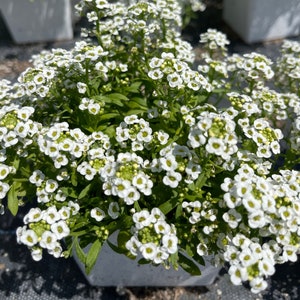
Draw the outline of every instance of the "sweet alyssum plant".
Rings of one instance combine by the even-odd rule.
[[[224,34],[211,29],[201,35],[202,57],[196,62],[192,46],[181,38],[180,31],[182,13],[180,3],[174,0],[108,2],[104,0],[83,0],[76,8],[89,19],[91,27],[82,31],[85,37],[70,50],[58,49],[44,51],[33,57],[33,66],[22,73],[15,84],[3,79],[0,83],[0,193],[2,211],[7,209],[16,216],[20,205],[28,204],[30,208],[24,219],[24,225],[17,230],[17,241],[29,247],[34,260],[41,260],[44,250],[56,257],[69,257],[74,249],[90,272],[105,241],[116,251],[131,258],[142,257],[140,263],[162,264],[176,269],[179,265],[192,274],[200,272],[194,261],[203,263],[203,256],[212,255],[215,264],[228,264],[231,280],[235,285],[249,280],[252,292],[260,292],[267,287],[267,278],[275,273],[275,265],[296,260],[300,247],[300,176],[299,172],[300,116],[299,87],[300,43],[287,41],[283,44],[281,57],[274,63],[262,54],[229,55],[226,50],[227,40]],[[118,233],[117,243],[108,241],[109,235]],[[92,245],[86,254],[82,248]]]

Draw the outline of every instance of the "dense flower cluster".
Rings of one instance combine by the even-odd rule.
[[[260,292],[266,288],[266,279],[275,272],[275,265],[289,261],[295,261],[300,251],[300,148],[300,132],[299,71],[297,67],[300,44],[288,41],[283,43],[282,54],[275,63],[260,53],[229,55],[226,48],[229,42],[224,34],[212,29],[200,36],[203,53],[196,67],[192,46],[181,38],[182,10],[181,1],[170,0],[109,2],[105,0],[82,0],[77,6],[78,11],[87,17],[91,25],[83,31],[83,39],[70,50],[58,49],[43,51],[32,58],[33,66],[21,74],[15,84],[5,80],[0,81],[0,211],[10,210],[16,216],[19,207],[26,203],[31,207],[17,233],[18,242],[28,246],[35,260],[41,260],[44,250],[56,257],[68,257],[75,251],[90,272],[104,241],[108,242],[112,249],[131,258],[142,257],[144,262],[177,268],[181,266],[192,274],[200,274],[195,261],[201,263],[203,256],[211,255],[215,264],[228,263],[231,280],[235,285],[249,280],[252,292]],[[109,238],[115,232],[118,241],[114,244]],[[83,251],[87,245],[92,245],[87,253]],[[199,2],[191,1],[194,7]]]

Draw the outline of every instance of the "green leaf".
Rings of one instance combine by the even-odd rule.
[[[108,240],[106,241],[109,246],[110,246],[113,251],[119,254],[126,254],[126,257],[129,251],[119,247]],[[128,257],[132,258],[131,256]]]
[[[159,206],[159,209],[165,214],[169,213],[172,210],[179,204],[176,198],[172,198],[174,199],[171,199],[165,202]]]
[[[77,238],[74,238],[75,250],[78,257],[81,262],[85,264],[86,260],[86,255],[80,246]]]
[[[138,264],[141,265],[145,265],[150,263],[150,261],[144,258],[142,258],[138,260]]]
[[[129,100],[128,97],[122,94],[118,93],[112,93],[108,95],[109,98],[115,101],[116,100],[128,101]]]
[[[177,205],[175,216],[176,219],[182,216],[184,214],[182,212],[183,208],[182,210],[182,205],[180,204],[181,205]]]
[[[145,98],[133,97],[135,98],[131,98],[129,102],[125,104],[129,107],[132,108],[144,107],[147,108],[147,100]]]
[[[71,181],[72,185],[76,187],[78,184],[77,178],[77,174],[76,170],[73,169],[71,173]]]
[[[201,275],[201,272],[199,268],[196,264],[192,259],[185,256],[181,253],[178,253],[179,257],[179,264],[185,271],[194,276]]]
[[[78,197],[79,200],[85,197],[86,197],[86,196],[89,192],[92,186],[91,184],[88,184],[80,193]]]
[[[128,251],[125,245],[126,245],[127,241],[130,240],[131,236],[131,234],[127,231],[121,231],[123,230],[119,231],[118,238],[117,236],[118,247],[122,249],[126,249],[126,251]]]
[[[17,171],[19,169],[20,161],[20,160],[19,156],[15,156],[14,163],[13,161],[13,166]]]
[[[148,109],[134,109],[130,110],[127,112],[126,113],[127,116],[132,115],[137,115],[145,113],[147,110]]]
[[[85,270],[87,274],[89,274],[94,266],[96,262],[99,255],[100,251],[102,247],[102,242],[98,239],[94,241],[87,254],[85,261]]]
[[[120,115],[120,113],[107,113],[105,114],[101,114],[100,119],[100,121],[107,120],[117,117],[121,116]]]
[[[64,194],[68,197],[75,198],[75,199],[77,198],[77,194],[75,190],[69,187],[62,187],[60,188]]]
[[[134,93],[138,93],[140,89],[141,83],[142,82],[135,82],[133,83],[128,87],[124,89],[128,92]]]
[[[12,215],[16,216],[16,215],[18,211],[19,202],[17,190],[20,185],[20,183],[14,182],[11,186],[9,191],[7,195],[8,200],[8,208],[12,214]]]

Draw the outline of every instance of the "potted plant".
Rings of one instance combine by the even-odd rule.
[[[39,42],[59,41],[73,39],[73,34],[71,0],[2,0],[0,4],[0,10],[1,14],[14,42],[19,44]]]
[[[68,257],[75,252],[88,274],[94,268],[102,249],[138,260],[139,264],[161,265],[166,268],[183,269],[193,276],[200,275],[199,265],[203,264],[205,259],[216,265],[228,264],[231,281],[236,285],[248,281],[253,292],[258,293],[267,287],[266,279],[275,272],[275,264],[297,260],[300,239],[299,216],[300,205],[299,140],[299,74],[285,61],[299,61],[300,45],[294,41],[283,44],[282,56],[273,66],[271,60],[261,54],[229,55],[226,50],[228,41],[225,35],[211,28],[200,36],[203,54],[197,68],[193,68],[194,54],[191,45],[183,40],[178,29],[181,25],[181,7],[177,1],[150,1],[110,2],[103,0],[84,0],[76,7],[91,22],[91,28],[82,30],[85,37],[70,50],[55,49],[33,56],[33,66],[20,75],[17,84],[1,80],[1,163],[0,168],[2,211],[6,207],[16,216],[20,205],[31,203],[32,207],[24,218],[24,226],[17,229],[17,240],[30,249],[33,259],[41,260],[44,250],[56,257]]]
[[[276,0],[223,0],[223,17],[226,23],[247,43],[252,43],[285,38],[291,36],[295,36],[300,34],[300,3],[296,0],[288,0],[284,1]]]

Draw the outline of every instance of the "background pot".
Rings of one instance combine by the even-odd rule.
[[[0,11],[5,24],[14,42],[19,44],[26,43],[66,40],[73,38],[72,13],[72,6],[75,4],[69,0],[13,0],[0,0]]]
[[[245,42],[250,43],[278,39],[292,36],[300,35],[300,0],[223,0],[223,19]]]

